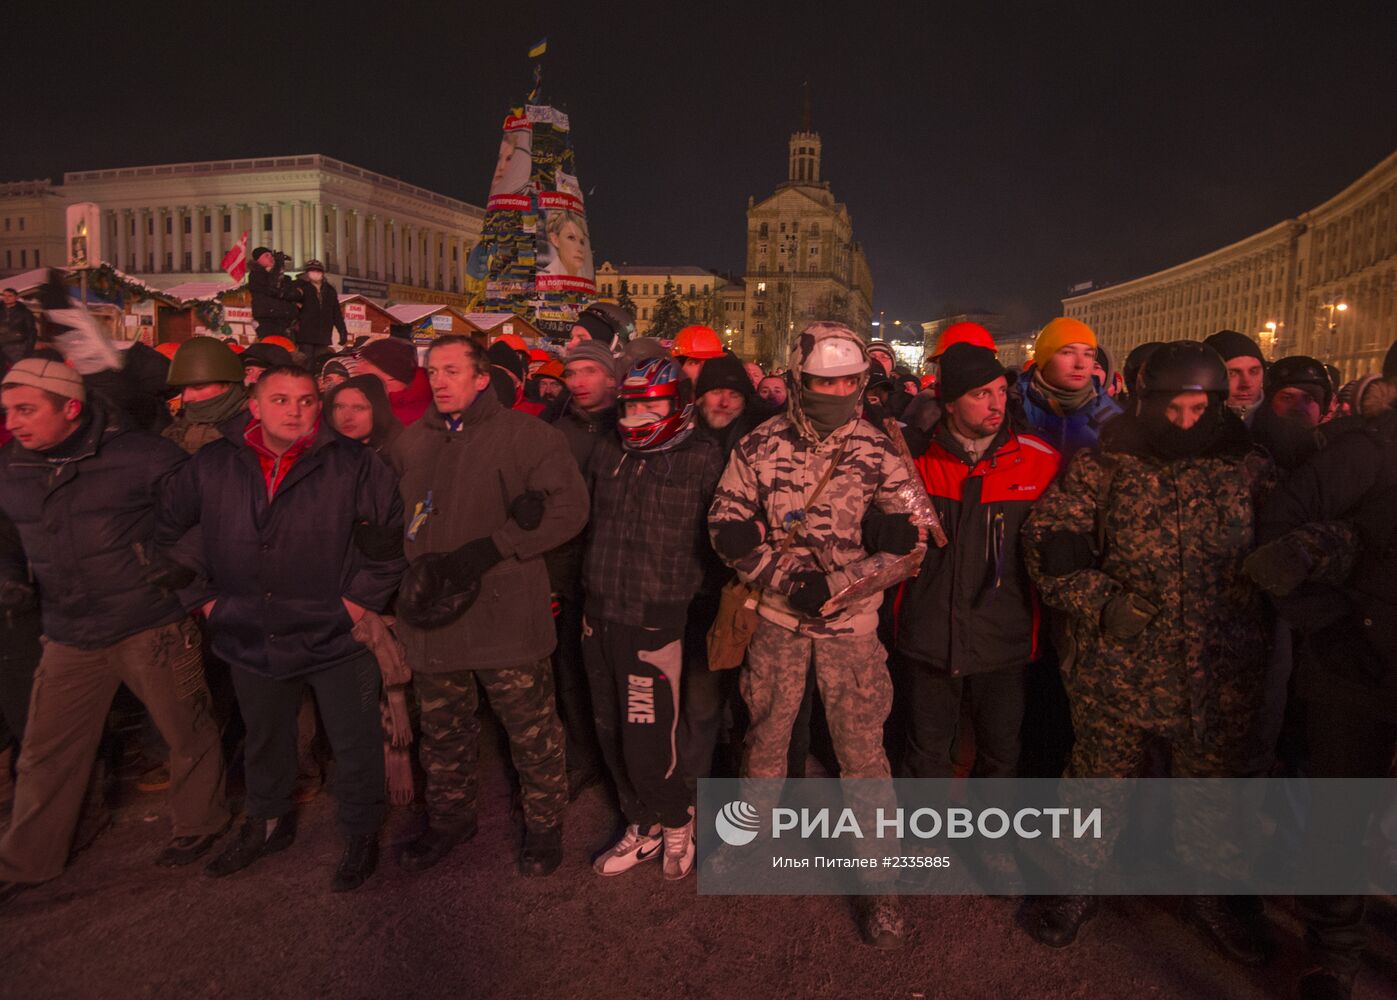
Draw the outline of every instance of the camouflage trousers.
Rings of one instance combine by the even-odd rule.
[[[426,802],[431,825],[445,829],[462,826],[476,814],[480,723],[477,714],[479,685],[508,737],[512,760],[519,774],[523,814],[529,829],[540,830],[560,826],[568,800],[563,731],[555,706],[553,671],[547,659],[518,668],[440,673],[414,673],[412,682],[420,703],[421,737],[418,756],[427,775]]]
[[[1168,776],[1175,779],[1238,778],[1247,775],[1247,749],[1254,712],[1224,712],[1206,741],[1195,736],[1187,718],[1165,731],[1147,729],[1104,714],[1091,705],[1075,700],[1071,708],[1076,742],[1064,777],[1075,779],[1114,779],[1153,776],[1142,774],[1152,748],[1161,742],[1167,747],[1170,761]],[[1063,806],[1103,807],[1103,815],[1131,816],[1140,823],[1142,814],[1172,813],[1173,848],[1181,861],[1193,868],[1219,873],[1238,868],[1240,846],[1230,843],[1223,833],[1226,808],[1206,783],[1187,782],[1171,783],[1156,782],[1144,792],[1159,801],[1131,803],[1114,781],[1093,781],[1074,795],[1071,783],[1064,783]],[[1105,822],[1101,839],[1068,840],[1070,859],[1085,868],[1098,871],[1107,863],[1116,845],[1122,824]]]
[[[802,702],[808,670],[813,656],[817,684],[843,778],[889,778],[890,770],[883,743],[883,728],[892,705],[892,684],[886,665],[886,651],[876,635],[810,639],[762,618],[755,631],[739,681],[740,691],[751,715],[742,771],[744,778],[784,778],[787,773],[787,754],[794,724]]]

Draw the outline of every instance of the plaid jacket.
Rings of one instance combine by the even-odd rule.
[[[625,451],[614,435],[599,441],[589,466],[592,506],[583,566],[584,606],[588,617],[632,626],[684,627],[690,603],[702,585],[708,544],[706,517],[722,468],[721,450],[707,437],[696,433],[672,449],[651,454]]]

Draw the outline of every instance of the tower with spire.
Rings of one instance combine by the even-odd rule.
[[[789,143],[789,162],[788,183],[818,185],[820,178],[821,138],[812,126],[810,85],[808,81],[804,84],[800,129],[791,135]]]

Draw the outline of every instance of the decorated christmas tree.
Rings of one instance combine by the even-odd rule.
[[[541,63],[534,63],[534,87],[523,106],[511,109],[505,120],[498,159],[489,192],[480,242],[472,251],[468,269],[479,304],[488,311],[511,311],[525,318],[546,333],[566,338],[581,309],[595,297],[594,265],[581,187],[577,179],[568,115],[542,101]],[[547,43],[534,46],[529,55],[541,56]]]

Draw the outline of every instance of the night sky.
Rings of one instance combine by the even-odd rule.
[[[1161,3],[1153,14],[1111,4],[1088,16],[1081,5],[803,4],[786,8],[740,4],[505,4],[309,4],[158,4],[62,6],[63,14],[6,14],[0,179],[59,178],[63,171],[257,155],[322,153],[483,205],[504,115],[530,88],[529,44],[546,35],[545,93],[570,113],[597,261],[692,264],[741,272],[747,195],[765,196],[786,174],[786,139],[799,120],[801,82],[812,83],[814,122],[824,141],[823,176],[848,206],[874,271],[876,308],[905,321],[926,321],[948,305],[997,309],[1023,328],[1055,316],[1063,290],[1077,281],[1125,279],[1185,260],[1315,206],[1397,148],[1397,19],[1388,3],[1252,5],[1231,12]]]

